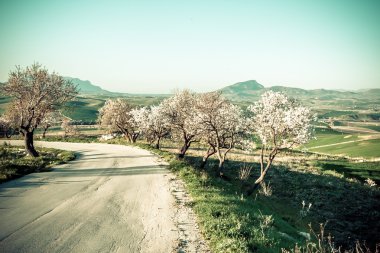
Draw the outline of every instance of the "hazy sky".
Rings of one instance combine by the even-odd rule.
[[[380,87],[380,0],[296,0],[292,1],[248,0],[212,1],[206,0],[138,1],[32,0],[0,0],[0,81],[7,80],[9,72],[16,65],[26,66],[38,62],[62,75],[88,80],[111,91],[146,93],[166,93],[178,88],[190,88],[196,91],[210,91],[236,82],[254,79],[266,86],[281,85],[305,88],[355,89]]]

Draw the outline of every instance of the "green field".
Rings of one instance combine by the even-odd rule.
[[[361,125],[361,127],[373,130],[380,132],[380,125]]]
[[[11,98],[9,97],[5,97],[0,95],[0,115],[4,113],[6,109],[7,106],[11,100]]]
[[[331,129],[317,128],[316,131],[316,139],[311,141],[305,147],[311,152],[315,152],[327,154],[332,155],[343,155],[353,157],[375,158],[380,157],[380,135],[378,139],[362,139],[368,135],[362,134],[355,134],[339,132]]]
[[[342,116],[351,116],[355,114],[355,112],[353,111],[337,111],[331,110],[333,111],[326,112],[323,114],[318,116],[321,118],[337,117]]]
[[[104,104],[106,100],[111,98],[105,96],[88,96],[84,97],[78,97],[73,101],[68,103],[66,110],[64,110],[64,114],[74,120],[91,121],[96,122],[98,115],[98,111]],[[159,104],[163,100],[164,96],[136,96],[123,97],[132,105],[135,106],[147,106]],[[114,97],[110,99],[115,99]]]
[[[103,106],[106,100],[93,98],[78,97],[76,100],[69,102],[66,107],[63,111],[64,115],[68,116],[74,120],[91,121],[96,121],[99,108]]]
[[[99,95],[95,96],[88,95],[86,96],[80,96],[76,97],[73,101],[67,103],[65,108],[63,110],[63,114],[69,117],[74,120],[79,121],[96,122],[98,115],[98,111],[104,104],[107,99],[116,99],[113,97]],[[126,99],[134,106],[147,106],[159,104],[167,95],[157,95],[153,96],[145,95],[134,95],[132,96],[123,97]],[[0,95],[0,115],[5,112],[6,107],[11,101],[11,97],[5,97]]]
[[[372,140],[368,140],[357,142],[343,144],[331,146],[312,149],[310,149],[310,151],[315,152],[336,155],[344,155],[352,157],[375,158],[376,158],[380,157],[380,139],[374,139]]]
[[[315,135],[316,139],[310,141],[306,146],[307,148],[316,147],[314,146],[328,145],[341,142],[351,141],[359,139],[357,134],[349,134],[341,132],[336,131],[332,129],[326,128],[316,128]]]
[[[372,130],[377,131],[380,133],[380,122],[378,123],[373,124],[374,122],[369,123],[357,121],[334,121],[334,126],[345,126],[358,127]]]

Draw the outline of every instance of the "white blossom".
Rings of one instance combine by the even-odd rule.
[[[283,94],[271,91],[268,91],[262,95],[261,100],[248,108],[253,114],[253,116],[250,121],[251,131],[259,136],[262,144],[270,148],[276,147],[277,149],[288,148],[307,143],[313,136],[313,128],[311,123],[315,118],[308,108],[298,105],[295,101],[290,99]]]
[[[196,101],[196,123],[199,127],[203,142],[210,146],[204,158],[204,164],[210,155],[217,154],[219,161],[219,170],[222,175],[222,170],[227,154],[240,140],[241,142],[245,129],[245,120],[242,114],[242,110],[237,106],[232,104],[227,100],[221,96],[222,95],[218,92],[201,94]]]
[[[160,141],[166,136],[170,133],[170,124],[168,119],[164,113],[164,109],[162,104],[157,106],[145,107],[141,107],[143,108],[133,110],[131,113],[132,114],[137,127],[150,143],[155,143],[156,148],[160,148]]]
[[[199,139],[200,130],[196,120],[196,113],[195,106],[197,95],[187,90],[182,91],[178,92],[173,96],[169,98],[164,100],[161,104],[163,110],[163,114],[167,117],[171,130],[171,137],[176,140],[183,141],[182,147],[179,154],[179,157],[183,157],[190,146],[192,142],[200,140]]]
[[[268,91],[262,95],[259,101],[248,107],[248,111],[252,114],[248,122],[250,133],[258,136],[261,141],[260,170],[260,175],[255,182],[254,186],[249,190],[248,194],[253,193],[257,186],[262,183],[266,174],[277,154],[281,149],[288,148],[292,148],[299,145],[307,143],[313,136],[313,128],[312,121],[315,120],[315,117],[308,108],[301,106],[294,100],[290,99],[283,94],[278,92]]]

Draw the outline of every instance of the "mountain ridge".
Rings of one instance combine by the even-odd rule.
[[[226,98],[233,100],[238,100],[257,99],[266,91],[270,90],[284,93],[289,96],[299,98],[330,99],[335,98],[343,98],[348,96],[355,97],[363,95],[367,95],[372,97],[380,95],[380,88],[363,89],[355,90],[356,91],[350,90],[318,89],[305,89],[278,85],[267,87],[252,79],[250,80],[239,82],[229,85],[217,90],[221,92]],[[102,95],[114,97],[129,95],[149,95],[147,94],[134,94],[108,91],[100,86],[94,84],[88,80],[83,80],[78,78],[65,76],[64,79],[70,81],[77,86],[81,95]],[[151,96],[160,95],[170,95],[168,94],[148,94]],[[7,82],[0,82],[0,86],[5,85]]]
[[[76,84],[80,94],[108,95],[111,95],[113,92],[108,91],[104,89],[99,86],[95,85],[88,80],[82,80],[78,78],[68,77],[63,77],[65,80],[70,81],[71,81],[75,86]]]
[[[269,90],[277,92],[281,92],[289,96],[304,99],[310,99],[310,98],[323,100],[328,99],[339,98],[356,97],[362,95],[362,93],[371,93],[372,89],[364,91],[342,91],[326,89],[305,89],[292,87],[282,86],[278,85],[269,87],[265,87],[259,83],[255,80],[249,80],[244,82],[240,82],[230,85],[218,90],[226,97],[231,100],[236,101],[240,101],[250,99],[254,100],[259,98],[262,94]],[[374,89],[376,92],[377,93],[376,89]]]

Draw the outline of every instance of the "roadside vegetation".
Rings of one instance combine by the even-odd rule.
[[[76,158],[73,152],[53,149],[42,148],[38,150],[41,155],[36,158],[29,156],[22,147],[14,146],[4,144],[0,146],[0,183],[2,183],[22,176],[28,174],[35,172],[42,172],[47,171],[53,166],[59,164],[65,163]]]
[[[245,187],[252,184],[260,174],[260,162],[247,162],[247,156],[241,155],[235,155],[225,163],[225,174],[232,180],[226,181],[215,174],[219,160],[211,158],[207,166],[201,169],[202,157],[197,154],[196,148],[184,159],[178,159],[176,154],[164,150],[172,150],[172,143],[166,142],[162,151],[147,144],[134,144],[160,155],[169,162],[169,168],[185,182],[187,189],[192,197],[191,206],[196,213],[204,236],[209,242],[213,252],[280,252],[284,250],[291,252],[332,252],[328,241],[332,239],[334,250],[354,249],[358,240],[364,250],[364,244],[373,250],[378,239],[379,229],[380,205],[377,201],[380,197],[379,188],[347,178],[336,172],[331,171],[327,172],[306,162],[300,165],[284,162],[276,163],[268,174],[268,181],[252,196],[248,197],[245,193]],[[323,251],[318,246],[318,241],[322,235],[320,224],[324,224],[323,229],[324,236]],[[127,143],[123,140],[113,140],[112,143]],[[294,153],[296,159],[300,154]],[[313,247],[314,251],[306,251]]]

